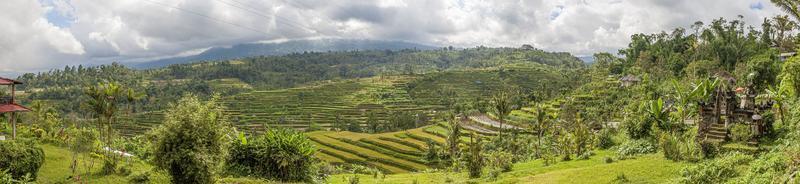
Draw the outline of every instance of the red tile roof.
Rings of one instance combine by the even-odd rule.
[[[7,85],[18,84],[22,84],[21,82],[10,79],[5,78],[1,77],[0,78],[0,85]]]
[[[24,112],[31,111],[29,108],[16,104],[0,104],[0,113],[13,112]]]

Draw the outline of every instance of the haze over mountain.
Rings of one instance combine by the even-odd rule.
[[[212,60],[219,60],[240,58],[244,57],[261,56],[281,55],[293,53],[312,52],[342,51],[363,50],[395,50],[412,49],[425,50],[436,49],[437,47],[433,46],[402,41],[372,40],[342,39],[317,39],[315,40],[295,40],[279,42],[261,43],[250,43],[234,45],[229,47],[214,47],[195,55],[162,59],[140,63],[130,63],[126,64],[136,68],[154,68],[168,66],[174,64],[191,63]]]

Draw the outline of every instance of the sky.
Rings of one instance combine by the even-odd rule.
[[[764,18],[782,13],[767,0],[522,0],[516,1],[504,0],[306,0],[3,0],[0,8],[0,76],[62,68],[66,65],[94,65],[115,62],[139,62],[162,58],[196,54],[208,48],[255,42],[282,40],[328,38],[399,40],[439,46],[474,47],[480,45],[494,47],[516,47],[527,43],[544,50],[569,52],[578,56],[586,56],[598,52],[615,52],[627,45],[633,33],[654,33],[679,27],[687,27],[696,21],[710,22],[717,18],[736,19],[737,15],[742,15],[747,23],[758,27]]]

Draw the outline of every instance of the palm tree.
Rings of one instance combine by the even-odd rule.
[[[796,0],[771,0],[771,2],[791,16],[796,20],[800,21],[800,9],[798,9],[798,6],[800,6],[800,1]]]
[[[112,126],[114,122],[114,118],[118,110],[118,106],[120,103],[131,102],[134,100],[141,99],[142,96],[130,89],[126,90],[119,84],[115,82],[108,82],[89,87],[85,92],[89,99],[86,104],[95,114],[98,118],[99,128],[103,138],[107,146],[110,145],[112,138]]]
[[[537,156],[541,157],[540,149],[541,151],[542,145],[542,138],[543,138],[547,128],[550,126],[550,123],[553,118],[552,114],[548,112],[548,109],[546,105],[540,104],[536,104],[535,107],[536,114],[535,115],[535,126],[533,126],[537,129],[533,132],[537,132]]]
[[[499,119],[500,127],[499,135],[502,140],[502,138],[505,120],[506,116],[512,111],[512,96],[509,92],[505,91],[501,91],[493,97],[492,102],[493,107]]]
[[[775,40],[777,46],[783,51],[791,50],[792,49],[789,45],[788,47],[787,44],[791,44],[791,40],[786,40],[787,38],[786,34],[792,31],[797,25],[794,21],[790,20],[788,16],[784,15],[779,15],[775,17],[774,16],[773,20],[775,24],[775,28],[777,31],[777,37]]]
[[[448,124],[448,130],[449,134],[447,137],[447,144],[450,158],[454,160],[457,158],[458,150],[458,145],[460,141],[461,129],[458,118],[451,114],[446,115],[446,116]]]

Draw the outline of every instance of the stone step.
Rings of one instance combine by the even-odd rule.
[[[709,130],[714,131],[726,132],[727,130],[727,129],[719,127],[709,127]]]
[[[706,137],[706,138],[711,139],[718,139],[723,140],[727,137],[722,135],[707,134]]]
[[[716,143],[720,143],[724,142],[724,139],[707,138],[706,138],[705,141],[708,142]]]
[[[708,131],[708,134],[718,135],[722,135],[723,136],[727,135],[727,132],[725,131],[709,130],[711,131]]]

